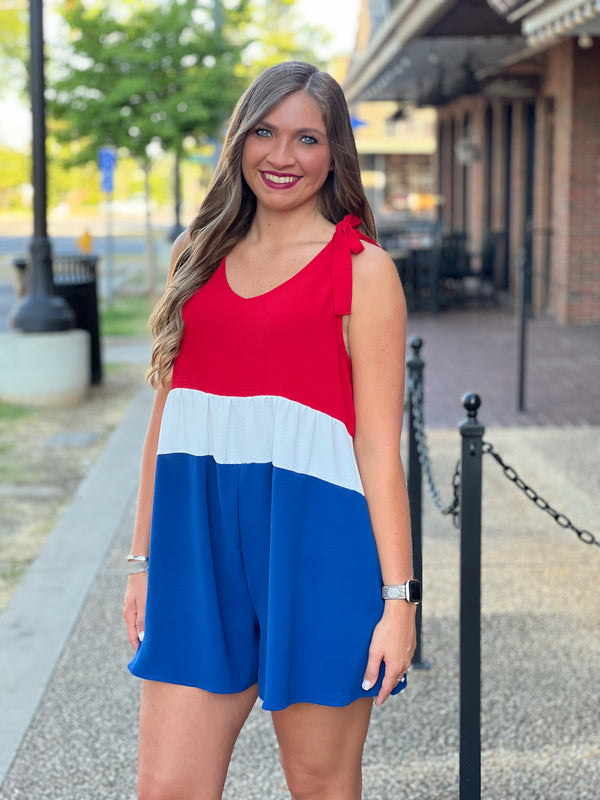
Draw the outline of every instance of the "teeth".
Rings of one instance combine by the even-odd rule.
[[[296,177],[283,176],[279,176],[272,174],[268,173],[264,173],[266,179],[273,183],[286,184],[297,182],[298,178]]]

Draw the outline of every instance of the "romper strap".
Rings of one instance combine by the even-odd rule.
[[[347,214],[337,225],[332,241],[332,278],[334,311],[336,315],[350,314],[352,299],[352,254],[357,254],[364,250],[363,240],[377,245],[374,240],[357,230],[362,221],[356,216]]]

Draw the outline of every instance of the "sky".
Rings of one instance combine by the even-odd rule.
[[[350,53],[354,47],[358,23],[360,0],[296,0],[296,7],[304,17],[330,31],[333,37],[332,44],[335,51]]]
[[[301,15],[314,24],[318,24],[330,32],[332,37],[331,44],[332,52],[337,54],[350,53],[354,47],[357,29],[360,0],[296,0],[296,6]],[[29,111],[22,101],[15,96],[4,96],[0,101],[0,119],[5,121],[0,127],[0,142],[19,150],[23,149],[31,138],[31,124]]]

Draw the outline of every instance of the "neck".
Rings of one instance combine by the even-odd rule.
[[[278,212],[258,206],[249,234],[253,240],[266,244],[275,244],[300,240],[324,230],[330,224],[317,209],[316,204],[312,207],[295,209],[291,211]]]

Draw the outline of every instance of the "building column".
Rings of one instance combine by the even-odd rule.
[[[491,209],[490,214],[492,230],[499,231],[505,230],[506,226],[505,211],[505,194],[507,189],[505,179],[506,165],[505,112],[505,106],[496,100],[492,105],[492,176],[493,189],[491,197]]]
[[[573,72],[571,143],[572,141],[569,182],[567,189],[570,219],[567,270],[567,291],[560,321],[573,324],[600,323],[600,93],[598,79],[600,72],[600,38],[596,37],[592,49],[581,49],[574,41],[572,46]]]
[[[555,137],[552,186],[553,202],[553,232],[551,268],[550,306],[556,318],[563,323],[568,319],[569,270],[571,231],[571,198],[570,193],[573,143],[572,139],[573,117],[573,56],[572,49],[575,44],[569,40],[560,43],[549,51],[545,78],[547,89],[555,96]]]
[[[467,172],[469,183],[467,190],[469,194],[469,217],[468,221],[469,249],[477,253],[481,252],[485,233],[486,203],[487,192],[486,179],[486,151],[485,120],[486,102],[484,98],[477,96],[471,106],[470,115],[470,139],[479,146],[479,157],[470,164]]]
[[[534,314],[544,313],[550,305],[552,235],[552,218],[553,198],[552,183],[553,161],[554,119],[552,98],[539,97],[536,104],[535,160],[534,169],[534,217],[533,240],[533,261],[532,265],[533,277],[533,294],[532,299]]]
[[[510,292],[514,293],[516,282],[516,268],[519,250],[524,244],[526,164],[526,134],[525,115],[526,109],[524,103],[516,100],[512,105],[512,133],[510,147],[511,162],[510,191],[510,229],[508,245],[509,261],[509,272],[508,279]]]
[[[453,193],[453,209],[451,227],[451,232],[463,231],[465,174],[467,171],[461,163],[457,160],[454,150],[454,144],[464,137],[465,118],[464,111],[461,106],[455,106],[453,110],[454,130],[454,136],[452,144],[452,149]]]
[[[453,188],[454,163],[453,146],[453,127],[451,117],[445,109],[438,109],[439,124],[444,133],[440,141],[438,137],[438,145],[441,149],[439,162],[441,166],[441,173],[438,185],[443,199],[441,210],[442,231],[447,234],[452,229],[453,207],[452,209],[454,195]]]

